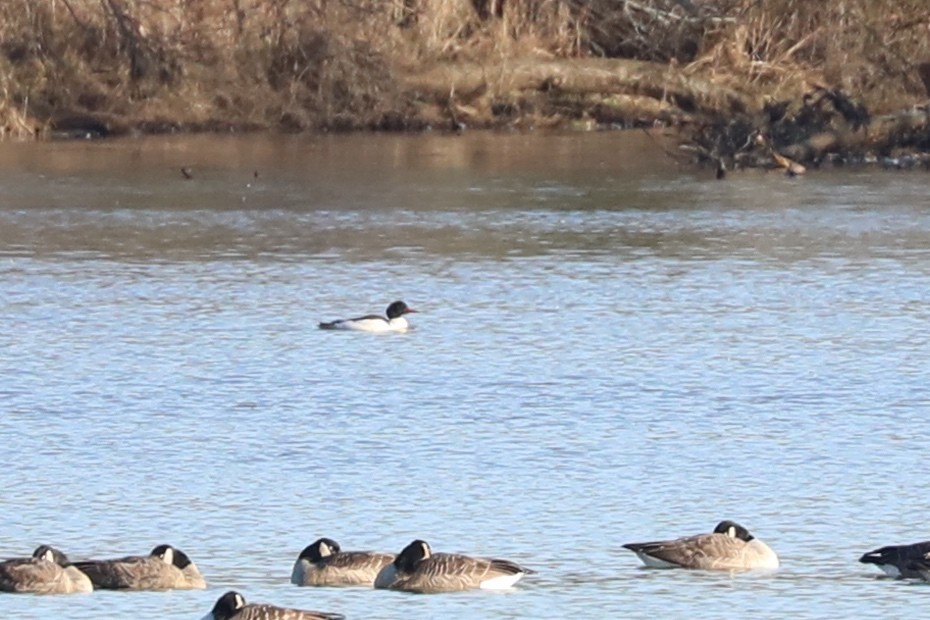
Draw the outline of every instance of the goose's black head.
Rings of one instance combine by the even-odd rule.
[[[317,562],[325,558],[336,554],[341,551],[340,545],[332,539],[323,537],[319,539],[304,549],[300,554],[298,559],[306,559],[312,562]]]
[[[748,542],[754,539],[747,529],[740,525],[730,520],[725,520],[718,523],[714,530],[714,533],[722,534]]]
[[[408,544],[395,558],[394,564],[397,569],[402,572],[411,572],[415,569],[417,564],[431,556],[431,549],[428,543],[422,540],[417,539]]]
[[[227,620],[233,617],[238,611],[244,607],[246,603],[244,597],[236,591],[229,591],[220,597],[216,602],[211,612],[213,620]]]
[[[183,552],[169,545],[165,544],[156,547],[151,551],[150,555],[161,559],[168,564],[172,564],[179,569],[183,569],[192,564],[190,558]]]
[[[36,559],[40,559],[55,563],[62,567],[66,567],[72,565],[66,555],[53,547],[43,544],[36,548],[36,549],[33,553],[32,557]]]

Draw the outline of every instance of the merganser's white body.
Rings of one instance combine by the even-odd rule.
[[[386,313],[387,317],[376,315],[369,315],[348,319],[343,319],[319,323],[319,328],[326,330],[342,330],[361,331],[377,333],[396,332],[404,332],[411,328],[407,320],[403,315],[418,312],[408,306],[402,301],[396,301],[388,306]]]

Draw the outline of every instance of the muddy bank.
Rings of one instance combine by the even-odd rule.
[[[848,0],[827,5],[796,0],[639,0],[313,0],[9,0],[0,6],[0,121],[5,138],[87,137],[189,131],[278,131],[425,130],[665,127],[679,135],[684,148],[676,156],[692,157],[724,171],[743,166],[774,166],[797,172],[822,162],[899,158],[903,166],[923,162],[930,147],[930,20],[924,0]]]

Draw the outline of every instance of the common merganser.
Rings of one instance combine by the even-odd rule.
[[[779,565],[779,560],[774,551],[761,541],[753,537],[747,529],[731,521],[726,520],[720,522],[715,528],[713,533],[684,537],[671,540],[642,543],[629,543],[621,546],[634,552],[647,567],[656,568],[682,568],[714,570],[776,569]]]
[[[525,575],[535,572],[509,560],[475,557],[451,553],[433,553],[428,543],[422,540],[414,540],[398,554],[394,561],[383,568],[373,583],[375,588],[420,593],[436,593],[478,589],[509,589]]]
[[[388,306],[386,312],[387,318],[377,315],[369,315],[348,319],[343,319],[319,323],[319,328],[327,330],[348,330],[372,332],[402,332],[408,330],[410,326],[407,320],[403,315],[418,312],[408,307],[404,301],[395,301]]]

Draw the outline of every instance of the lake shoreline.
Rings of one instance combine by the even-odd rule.
[[[674,157],[714,167],[720,176],[740,168],[779,168],[792,175],[829,162],[852,163],[889,162],[890,167],[927,167],[930,150],[930,27],[920,10],[858,0],[836,7],[819,7],[792,0],[765,3],[717,0],[700,3],[649,0],[637,5],[637,14],[597,2],[586,12],[569,4],[410,0],[400,3],[235,1],[233,5],[207,0],[190,5],[155,2],[143,4],[81,0],[18,0],[0,9],[0,128],[5,139],[57,139],[209,132],[460,132],[468,130],[531,131],[586,131],[656,127],[674,135],[680,146]]]

